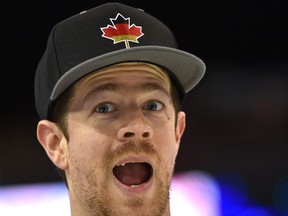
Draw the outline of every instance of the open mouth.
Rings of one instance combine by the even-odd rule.
[[[129,162],[122,164],[118,165],[113,168],[113,173],[116,178],[123,184],[132,187],[136,187],[147,182],[151,177],[153,173],[153,170],[151,165],[147,163],[143,162]]]

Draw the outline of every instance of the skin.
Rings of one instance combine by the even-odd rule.
[[[67,118],[69,141],[55,123],[45,120],[39,121],[37,129],[37,137],[52,162],[59,168],[65,170],[69,187],[71,210],[71,216],[118,216],[122,215],[145,216],[170,216],[169,195],[169,189],[174,169],[175,161],[179,148],[181,138],[185,128],[185,113],[180,110],[176,121],[175,112],[169,92],[171,87],[168,76],[158,67],[143,63],[130,63],[117,65],[102,69],[83,78],[76,85],[77,90],[72,100]],[[113,174],[113,167],[127,162],[147,162],[153,167],[153,174],[149,181],[136,187],[125,186]]]

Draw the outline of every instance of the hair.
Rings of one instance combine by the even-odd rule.
[[[50,107],[48,114],[47,120],[54,122],[63,133],[68,142],[69,142],[68,126],[67,119],[67,115],[69,112],[69,106],[72,102],[72,100],[74,97],[76,90],[76,82],[70,86],[62,93],[59,96],[55,101],[51,102]],[[181,107],[181,90],[179,90],[179,85],[177,85],[173,79],[169,75],[171,85],[170,94],[174,108],[175,112],[175,128],[177,124],[178,112],[180,111]],[[57,170],[64,181],[67,188],[69,188],[65,171],[57,167]]]

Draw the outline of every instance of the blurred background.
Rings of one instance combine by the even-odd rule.
[[[197,55],[206,63],[207,71],[203,79],[187,98],[183,110],[187,112],[187,129],[183,138],[175,170],[177,175],[188,173],[205,173],[215,184],[221,198],[219,204],[222,216],[240,216],[239,209],[253,205],[253,211],[241,213],[241,216],[288,216],[288,48],[288,0],[196,1],[118,1],[141,8],[166,23],[174,33],[178,42],[179,48]],[[51,1],[31,1],[9,2],[1,9],[1,87],[0,162],[0,197],[2,188],[24,185],[61,182],[59,175],[36,139],[36,127],[38,118],[34,105],[33,83],[35,70],[45,48],[48,35],[54,24],[70,16],[107,1],[65,1]]]

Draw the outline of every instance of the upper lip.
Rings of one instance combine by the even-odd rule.
[[[153,167],[151,162],[149,158],[146,156],[147,157],[143,156],[129,156],[131,157],[127,157],[118,161],[118,162],[115,163],[113,167],[117,166],[124,165],[127,163],[147,163],[152,167]]]

